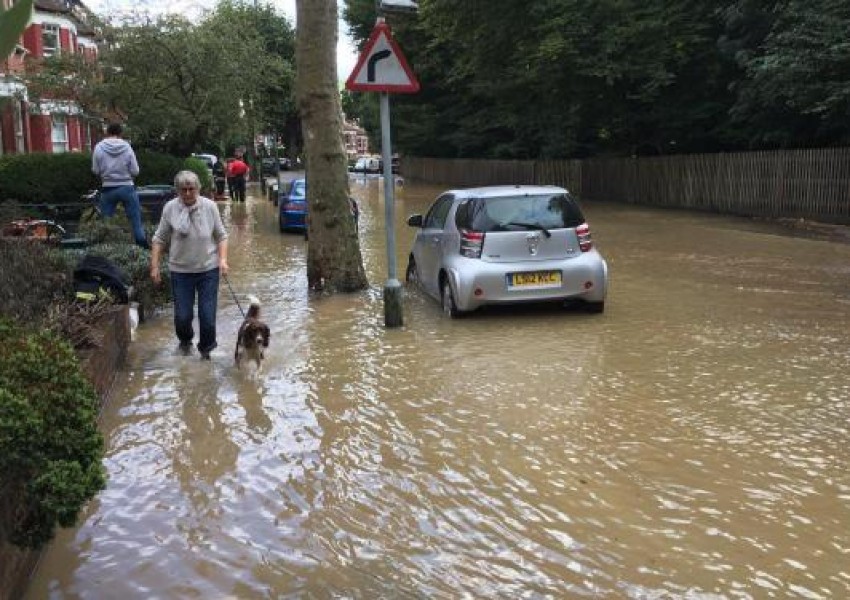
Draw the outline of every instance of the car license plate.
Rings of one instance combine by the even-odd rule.
[[[560,287],[562,282],[562,275],[561,271],[539,271],[537,272],[531,272],[509,273],[506,276],[508,288],[536,289],[545,288]]]

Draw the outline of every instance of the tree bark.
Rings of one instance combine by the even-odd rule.
[[[309,201],[307,271],[310,290],[329,293],[348,292],[364,289],[368,284],[363,266],[356,226],[350,210],[347,162],[342,139],[342,114],[336,66],[336,48],[338,32],[337,0],[297,0],[297,27],[296,50],[297,71],[296,88],[298,105],[302,121],[307,189]]]

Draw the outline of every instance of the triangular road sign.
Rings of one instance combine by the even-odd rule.
[[[419,83],[409,66],[403,54],[391,35],[389,25],[384,22],[379,22],[373,30],[360,56],[345,85],[347,90],[366,92],[413,93],[420,91]]]

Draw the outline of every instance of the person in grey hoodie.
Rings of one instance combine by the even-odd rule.
[[[123,127],[117,123],[111,123],[107,129],[107,137],[96,144],[92,157],[92,172],[101,179],[100,210],[105,217],[113,216],[119,201],[123,206],[127,217],[132,227],[136,244],[143,248],[150,248],[143,226],[140,203],[133,179],[139,174],[139,167],[134,151],[128,142],[121,138]]]

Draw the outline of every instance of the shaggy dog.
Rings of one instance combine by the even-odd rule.
[[[244,321],[238,330],[235,354],[236,367],[240,368],[243,359],[255,361],[257,368],[259,368],[264,357],[263,349],[269,346],[270,331],[267,325],[260,320],[260,302],[255,296],[249,298],[250,305]]]

